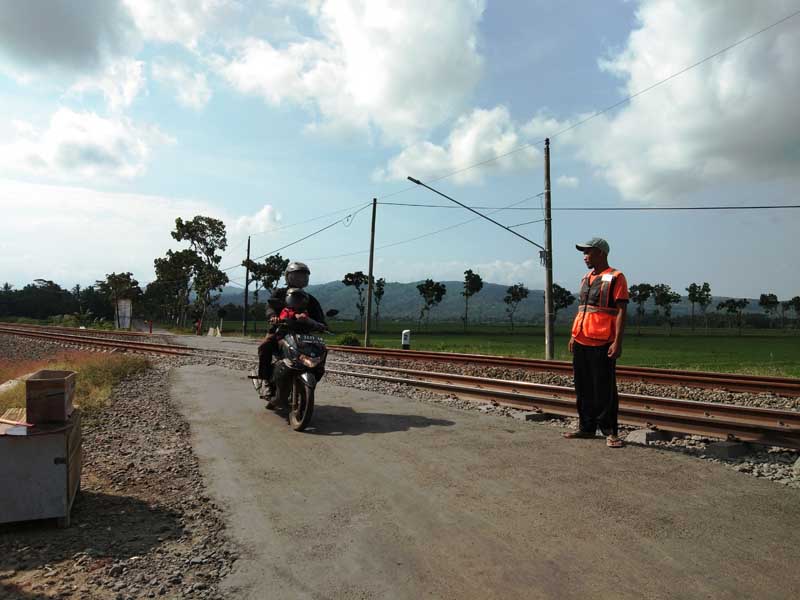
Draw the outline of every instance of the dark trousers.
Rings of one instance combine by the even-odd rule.
[[[608,357],[609,344],[595,347],[582,345],[576,342],[573,345],[573,360],[574,376],[580,431],[594,434],[599,427],[604,435],[618,435],[618,411],[619,401],[616,383],[616,360]]]
[[[259,378],[268,381],[272,375],[272,357],[278,345],[278,338],[273,334],[269,334],[264,342],[259,346],[258,351],[259,362],[258,375]]]

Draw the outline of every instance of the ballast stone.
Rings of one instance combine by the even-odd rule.
[[[644,445],[649,445],[653,442],[658,441],[669,441],[673,436],[667,432],[660,430],[656,430],[645,428],[630,432],[625,438],[626,442]]]

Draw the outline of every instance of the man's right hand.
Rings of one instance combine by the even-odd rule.
[[[571,337],[568,343],[568,349],[570,353],[573,353],[573,349],[575,340],[574,337]]]
[[[280,318],[277,316],[274,315],[269,318],[269,322],[272,326],[273,325],[279,322]]]

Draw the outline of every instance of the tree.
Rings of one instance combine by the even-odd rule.
[[[446,293],[446,284],[439,282],[435,282],[431,279],[426,279],[424,282],[417,285],[417,289],[423,300],[423,305],[420,312],[418,320],[418,328],[424,315],[426,318],[426,326],[428,324],[431,309],[440,303]]]
[[[360,316],[360,327],[363,328],[364,324],[365,303],[364,294],[364,286],[366,286],[368,282],[368,276],[361,271],[357,271],[355,272],[347,273],[341,282],[346,286],[355,288],[357,295],[357,301],[356,306]]]
[[[672,325],[671,316],[672,305],[680,302],[681,298],[679,294],[672,291],[670,286],[666,284],[657,284],[653,286],[653,296],[655,305],[663,309],[665,317],[665,323],[668,335],[670,334]]]
[[[694,310],[695,304],[699,305],[703,314],[707,329],[706,309],[711,301],[710,285],[706,282],[702,284],[692,283],[685,289],[688,293],[688,299],[691,304],[691,314],[690,319],[692,332],[695,327],[694,318]]]
[[[155,310],[159,309],[165,318],[177,326],[185,325],[188,315],[189,302],[195,275],[200,269],[202,265],[201,260],[195,252],[189,249],[178,251],[168,250],[165,258],[158,258],[154,260],[154,267],[157,279],[148,286],[145,295],[146,304]]]
[[[553,320],[555,321],[557,314],[559,310],[567,308],[573,304],[575,300],[575,296],[571,292],[557,284],[553,282],[553,301],[554,315]]]
[[[725,310],[729,315],[731,324],[732,326],[734,317],[739,331],[740,336],[741,332],[743,320],[743,310],[750,302],[746,299],[738,299],[730,298],[718,303],[717,310]]]
[[[171,234],[176,241],[187,241],[200,260],[200,267],[195,271],[194,286],[197,297],[198,312],[201,328],[207,309],[213,301],[212,292],[219,290],[229,281],[228,276],[218,267],[222,256],[216,253],[223,251],[227,248],[226,228],[223,221],[209,217],[197,215],[191,221],[183,221],[180,217],[175,220],[175,229]]]
[[[463,320],[465,331],[468,326],[468,315],[469,301],[472,296],[477,293],[480,292],[483,286],[483,281],[480,275],[475,273],[471,270],[466,270],[464,273],[465,277],[463,286],[463,290],[461,294],[465,299],[465,310]]]
[[[521,282],[508,287],[503,301],[507,304],[506,313],[507,313],[511,324],[512,334],[514,330],[514,315],[521,301],[528,297],[529,291]]]
[[[653,294],[653,286],[647,283],[642,283],[636,285],[630,286],[629,290],[630,300],[637,305],[636,314],[637,312],[637,334],[641,336],[641,320],[645,313],[644,305]]]
[[[759,304],[767,316],[768,322],[768,326],[771,321],[773,315],[779,306],[779,302],[777,296],[773,293],[768,293],[766,294],[761,294],[759,300]]]
[[[260,263],[248,258],[241,264],[250,270],[250,280],[254,285],[253,295],[254,301],[254,308],[258,306],[259,300],[259,291],[262,287],[272,292],[279,282],[289,263],[289,259],[284,259],[279,253],[268,257]],[[257,319],[253,319],[253,330],[256,330]]]
[[[135,300],[142,296],[142,292],[137,281],[129,271],[124,273],[115,273],[107,274],[105,280],[98,280],[96,283],[98,290],[108,298],[113,307],[116,327],[120,328],[120,322],[118,306],[119,301],[125,299]]]
[[[380,278],[375,281],[373,295],[374,293],[375,305],[375,322],[376,330],[379,324],[380,310],[380,305],[385,292],[385,278]]]
[[[795,314],[795,327],[800,327],[800,296],[796,296],[789,300],[788,302]]]

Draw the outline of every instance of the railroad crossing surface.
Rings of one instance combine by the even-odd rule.
[[[557,428],[461,411],[433,404],[322,383],[311,431],[294,433],[281,417],[262,408],[244,372],[209,366],[189,366],[174,370],[170,394],[191,424],[195,448],[212,495],[224,508],[232,537],[242,545],[245,555],[225,584],[236,598],[793,598],[800,597],[800,574],[795,565],[800,541],[800,494],[795,491],[676,453],[632,446],[617,450],[606,448],[603,440],[562,440]]]

